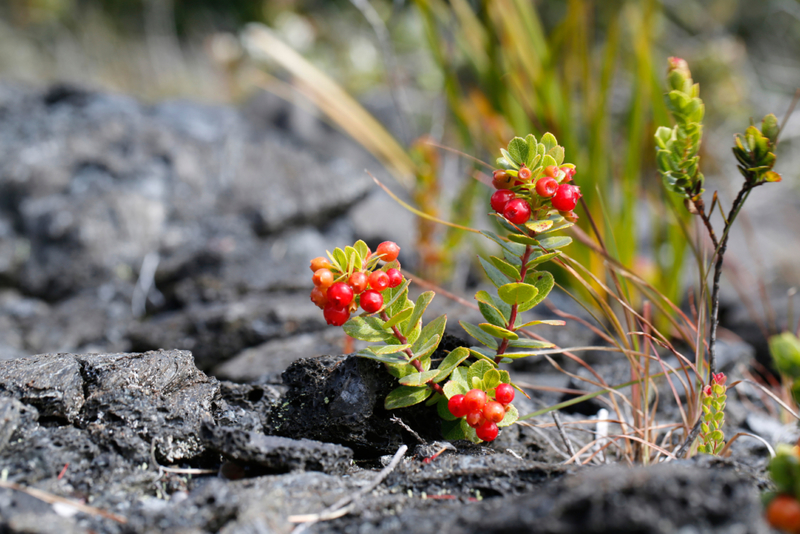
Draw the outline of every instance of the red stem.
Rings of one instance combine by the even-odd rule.
[[[516,282],[524,282],[527,272],[527,262],[534,248],[530,245],[526,245],[525,252],[521,258],[522,264],[520,271],[520,279]],[[514,326],[518,310],[518,304],[511,305],[512,306],[508,322],[506,326],[506,330],[515,331]],[[502,354],[504,354],[508,347],[509,340],[504,338],[497,350],[497,354],[495,358],[495,362],[498,363],[502,360]]]
[[[405,344],[408,342],[406,337],[401,333],[398,327],[395,324],[392,328],[393,333],[400,343],[401,344]],[[444,395],[443,389],[438,383],[434,383],[433,380],[429,380],[426,385],[435,392]],[[424,371],[421,364],[418,359],[410,361],[410,362],[420,374]],[[403,351],[407,355],[409,360],[412,360],[414,357],[413,353],[409,347]],[[385,311],[380,311],[381,320],[388,321],[389,318]]]

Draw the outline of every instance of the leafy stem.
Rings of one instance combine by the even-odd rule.
[[[530,245],[526,245],[525,251],[521,258],[520,278],[516,282],[524,282],[527,272],[527,264],[534,247]],[[506,328],[511,331],[515,331],[516,318],[518,311],[518,304],[514,303],[511,307],[509,318]],[[504,338],[497,350],[495,361],[497,364],[502,360],[502,356],[508,348],[509,340]]]
[[[419,360],[415,358],[411,348],[407,348],[403,351],[409,359],[409,363],[420,373],[425,372]],[[392,325],[392,332],[399,342],[401,344],[407,344],[408,340],[406,336],[405,337],[397,326],[398,325]],[[426,385],[435,392],[443,395],[444,393],[442,387],[432,379],[426,382]],[[381,319],[386,322],[390,319],[385,310],[381,310],[380,315]]]

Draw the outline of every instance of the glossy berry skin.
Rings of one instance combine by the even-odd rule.
[[[328,301],[326,291],[325,291],[318,287],[315,287],[311,292],[310,297],[311,301],[318,307],[323,310]]]
[[[397,259],[399,254],[400,248],[396,243],[390,241],[386,241],[379,244],[376,250],[376,254],[385,262],[391,262]]]
[[[368,283],[368,279],[366,273],[356,271],[349,278],[347,283],[353,290],[355,294],[359,294],[366,290]]]
[[[350,313],[348,309],[336,306],[332,302],[328,302],[323,311],[324,318],[325,318],[328,325],[341,326],[349,319]]]
[[[544,172],[546,177],[556,178],[558,174],[559,170],[558,166],[553,165],[552,165],[545,167]]]
[[[558,182],[554,178],[547,176],[541,178],[536,182],[536,186],[535,188],[538,195],[544,198],[549,198],[556,194],[557,190],[559,186]]]
[[[330,269],[331,265],[328,259],[323,257],[318,257],[311,260],[310,265],[311,270],[314,272],[318,271],[320,269]]]
[[[386,273],[389,278],[389,287],[393,288],[397,287],[402,284],[404,278],[402,274],[399,270],[395,268],[391,268],[386,271]]]
[[[497,425],[491,421],[486,421],[476,428],[476,433],[478,438],[484,441],[489,442],[495,440],[499,432]]]
[[[774,527],[788,533],[800,533],[800,503],[790,495],[778,495],[768,504],[765,514],[766,519],[769,524]]]
[[[375,271],[369,275],[368,280],[369,286],[373,289],[377,291],[382,291],[389,287],[390,280],[386,272],[377,270],[379,271]]]
[[[518,225],[526,223],[530,219],[531,211],[530,207],[525,199],[513,199],[506,204],[502,215],[512,223]]]
[[[484,423],[486,420],[482,412],[483,411],[474,411],[468,413],[465,418],[468,425],[474,428],[476,428]]]
[[[518,172],[518,179],[524,182],[530,180],[530,179],[532,175],[531,170],[528,168],[523,166]]]
[[[339,282],[329,286],[327,293],[328,301],[338,308],[347,308],[353,300],[354,296],[354,292],[352,288],[343,282]]]
[[[464,395],[458,394],[460,395],[455,395],[449,399],[448,404],[448,409],[452,415],[458,418],[464,417],[468,413],[463,404],[464,399]]]
[[[506,172],[501,170],[495,170],[493,173],[493,179],[492,183],[495,188],[499,190],[504,190],[509,189],[513,186],[514,178]]]
[[[562,182],[565,183],[572,181],[572,177],[576,174],[576,169],[568,167],[561,167],[560,170],[564,172],[565,176]]]
[[[515,193],[506,189],[502,189],[497,191],[492,195],[490,200],[491,206],[494,211],[498,213],[503,213],[507,203],[515,198]]]
[[[581,195],[579,187],[567,184],[560,184],[556,193],[551,200],[551,202],[554,208],[560,211],[571,211],[576,207],[578,200],[582,195]]]
[[[483,412],[484,417],[488,420],[497,423],[501,422],[505,416],[506,411],[504,407],[501,403],[494,401],[488,401],[485,406]]]
[[[506,405],[512,402],[514,398],[515,394],[514,388],[509,384],[502,383],[498,385],[495,391],[495,400],[501,404]]]
[[[360,306],[368,313],[374,313],[380,310],[383,305],[383,297],[378,291],[372,290],[367,290],[360,296]]]
[[[328,269],[323,268],[316,271],[312,277],[312,280],[315,286],[325,289],[329,287],[333,284],[334,278],[333,273]]]
[[[477,389],[472,389],[465,395],[464,402],[467,412],[482,412],[487,400],[487,396],[484,391]]]

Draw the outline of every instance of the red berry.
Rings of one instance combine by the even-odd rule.
[[[451,414],[458,418],[464,417],[467,413],[467,411],[464,407],[463,403],[464,399],[464,395],[458,394],[460,395],[455,395],[449,399],[448,404],[448,408]]]
[[[506,172],[501,170],[495,170],[493,173],[493,179],[492,183],[495,188],[499,190],[503,190],[511,188],[514,178]]]
[[[363,292],[367,287],[368,283],[367,275],[362,272],[356,271],[350,276],[348,280],[348,284],[353,290],[355,294],[359,294]]]
[[[471,411],[466,416],[466,421],[469,426],[475,428],[482,424],[486,421],[482,411]]]
[[[488,420],[493,422],[498,423],[504,419],[505,415],[505,410],[504,406],[500,403],[495,401],[488,401],[485,406],[483,412],[484,417]]]
[[[372,290],[367,290],[360,296],[360,304],[362,308],[365,311],[369,313],[376,313],[383,305],[383,297],[378,291]]]
[[[346,308],[353,301],[354,293],[352,288],[343,282],[339,282],[332,285],[328,288],[327,295],[329,302],[340,308]]]
[[[531,178],[532,174],[530,169],[524,166],[518,171],[518,179],[522,181],[527,181]]]
[[[550,165],[550,166],[545,167],[544,172],[547,177],[549,177],[553,178],[557,177],[559,169],[558,167],[554,165]]]
[[[553,196],[556,192],[558,188],[559,184],[553,177],[545,176],[538,180],[536,184],[536,191],[538,195],[544,198],[549,198]]]
[[[377,291],[382,291],[386,289],[389,285],[390,281],[388,276],[386,272],[378,270],[370,274],[368,278],[369,286],[373,289]]]
[[[507,203],[504,209],[503,214],[504,217],[514,224],[523,224],[529,220],[531,213],[530,205],[523,199],[513,199]]]
[[[325,291],[318,287],[315,287],[311,292],[310,297],[311,301],[318,307],[323,310],[328,301],[327,296]]]
[[[767,522],[772,526],[785,532],[794,533],[800,532],[800,503],[790,495],[778,495],[768,504],[765,514]]]
[[[576,207],[578,200],[582,195],[581,195],[579,187],[567,184],[560,184],[556,193],[551,200],[553,207],[560,211],[571,211]]]
[[[502,383],[495,388],[495,400],[501,404],[506,405],[512,402],[514,398],[515,394],[514,388],[510,384]]]
[[[487,396],[484,391],[477,389],[472,389],[465,395],[464,404],[467,412],[481,412],[486,404]]]
[[[386,262],[391,262],[397,259],[400,249],[400,247],[395,243],[390,241],[386,241],[378,245],[376,252],[381,259]]]
[[[333,284],[334,278],[333,273],[329,269],[323,268],[316,271],[312,277],[312,280],[315,286],[319,287],[322,289],[326,289]]]
[[[395,268],[391,268],[386,271],[387,276],[389,277],[389,287],[394,288],[402,284],[404,278],[402,274],[399,270]]]
[[[328,259],[323,257],[318,257],[311,260],[310,267],[314,273],[320,269],[330,269],[331,265]]]
[[[515,198],[515,193],[507,189],[502,189],[497,191],[492,195],[490,200],[491,206],[493,210],[499,213],[503,213],[504,209],[508,202]]]
[[[564,172],[565,176],[562,182],[565,183],[572,181],[572,179],[576,172],[575,168],[568,167],[564,166],[566,167],[561,167],[560,170]]]
[[[476,428],[476,433],[479,439],[487,442],[492,441],[497,437],[499,431],[497,426],[494,422],[490,421],[486,421]]]
[[[325,307],[323,311],[324,316],[328,325],[341,326],[349,319],[350,313],[348,309],[337,306],[330,301]]]

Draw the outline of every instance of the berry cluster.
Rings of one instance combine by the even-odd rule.
[[[380,244],[374,254],[367,249],[366,257],[359,263],[346,270],[337,268],[327,258],[319,257],[312,260],[310,267],[313,272],[312,280],[314,284],[310,297],[313,303],[323,310],[326,321],[329,325],[342,326],[360,306],[367,313],[379,312],[385,303],[381,293],[388,288],[394,288],[402,284],[404,279],[398,268],[384,266],[384,270],[378,269],[378,262],[396,263],[400,248],[396,243],[388,241]]]
[[[505,418],[506,412],[515,395],[513,387],[509,384],[501,383],[496,387],[494,399],[490,399],[485,391],[478,389],[472,389],[463,395],[459,394],[451,397],[448,402],[448,408],[451,414],[458,418],[464,418],[469,426],[475,429],[478,438],[484,441],[492,441],[497,437],[499,430],[497,424]]]
[[[572,210],[576,207],[578,199],[582,196],[579,187],[569,184],[576,171],[572,165],[557,166],[550,165],[536,169],[536,174],[523,164],[518,170],[510,169],[495,170],[493,174],[493,184],[497,191],[491,196],[491,206],[497,213],[501,214],[510,222],[517,225],[526,224],[533,214],[537,220],[537,213],[542,210],[546,213],[550,207],[558,211],[570,221],[576,218]]]

